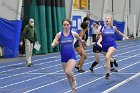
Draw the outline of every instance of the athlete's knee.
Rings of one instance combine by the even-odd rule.
[[[107,56],[106,54],[105,58],[107,61],[110,60],[110,56]]]
[[[99,65],[100,62],[101,61],[96,59],[96,61]]]
[[[71,71],[67,69],[65,71],[66,75],[68,75],[68,77],[71,73]]]

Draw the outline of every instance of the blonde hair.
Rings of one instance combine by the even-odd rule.
[[[109,17],[112,21],[112,17],[110,16],[106,16],[105,18]]]

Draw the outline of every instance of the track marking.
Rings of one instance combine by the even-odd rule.
[[[108,89],[102,92],[103,93],[109,93],[123,85],[136,78],[140,76],[140,72],[136,74],[127,79],[126,79],[123,81]]]
[[[105,76],[101,77],[97,79],[93,80],[82,85],[77,87],[77,89],[81,88],[88,85],[89,84],[90,84],[101,79],[105,78]],[[119,71],[126,69],[135,65],[139,64],[140,62],[140,61],[139,61],[135,63],[121,69]],[[69,90],[64,93],[68,93],[72,91],[70,90]],[[115,73],[114,71],[113,73],[109,73],[111,74]],[[26,92],[25,91],[25,93],[26,93]],[[27,93],[28,93],[28,92],[27,91]]]

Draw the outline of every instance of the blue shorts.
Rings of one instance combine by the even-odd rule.
[[[72,59],[76,60],[76,58],[77,60],[76,55],[70,55],[68,56],[61,56],[61,62],[66,62],[66,63],[71,59]]]
[[[103,52],[107,52],[110,47],[114,47],[116,50],[117,46],[118,45],[114,44],[112,45],[102,45],[102,50]]]

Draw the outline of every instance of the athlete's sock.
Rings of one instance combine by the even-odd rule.
[[[98,64],[98,62],[96,61],[94,61],[91,67],[92,68]]]
[[[118,62],[117,64],[116,59],[114,59],[114,64],[117,68],[118,66]]]
[[[113,67],[113,62],[110,62],[110,65],[112,69]]]

